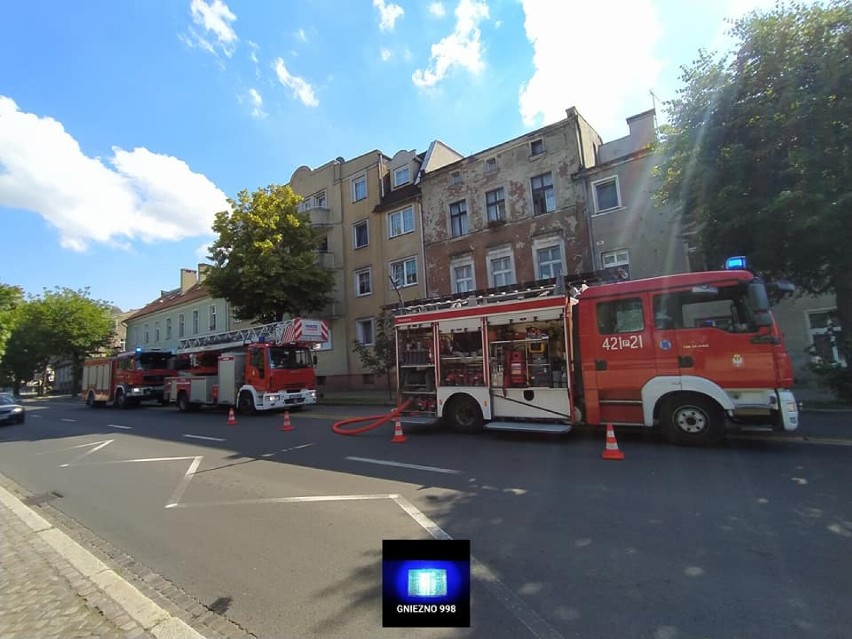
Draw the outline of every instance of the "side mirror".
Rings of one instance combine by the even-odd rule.
[[[794,293],[796,290],[796,285],[787,280],[776,280],[778,281],[771,282],[767,284],[767,288],[774,294],[786,295]]]

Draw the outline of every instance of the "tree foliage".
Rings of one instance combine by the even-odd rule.
[[[245,190],[239,193],[236,200],[228,199],[232,209],[216,214],[213,229],[218,236],[211,248],[211,258],[214,263],[204,282],[212,294],[231,302],[237,318],[264,322],[278,321],[288,315],[292,316],[317,311],[330,302],[334,281],[331,273],[322,268],[317,259],[318,238],[307,214],[298,212],[299,197],[287,186],[272,185],[251,193]]]
[[[76,384],[84,358],[108,345],[115,334],[110,304],[90,298],[89,289],[77,290],[57,287],[53,290],[45,290],[41,296],[28,299],[19,309],[18,318],[8,341],[6,351],[0,363],[0,376],[16,386],[31,379],[34,373],[52,362],[67,361],[72,362]]]
[[[363,366],[378,375],[385,376],[389,398],[392,399],[393,386],[391,380],[391,374],[396,365],[396,346],[394,330],[393,316],[384,311],[375,317],[375,334],[372,346],[367,346],[356,340],[353,343],[353,350],[358,356]]]
[[[24,300],[24,293],[21,287],[0,283],[0,360],[2,360],[6,344],[12,332],[12,330],[17,320],[18,311]]]
[[[696,229],[700,245],[711,267],[720,264],[727,255],[747,255],[758,270],[770,277],[791,279],[807,294],[835,293],[842,325],[847,332],[852,328],[852,167],[850,160],[852,133],[852,2],[837,0],[825,5],[778,4],[772,11],[751,14],[733,23],[731,33],[737,43],[734,52],[720,58],[702,52],[696,62],[682,72],[683,85],[676,99],[667,104],[670,125],[662,130],[661,201],[680,207],[686,225]]]

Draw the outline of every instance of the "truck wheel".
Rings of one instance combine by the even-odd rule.
[[[115,406],[120,409],[124,409],[128,408],[128,402],[123,391],[119,388],[116,392],[115,401]]]
[[[481,410],[477,401],[468,395],[461,394],[455,397],[451,400],[444,413],[452,429],[457,432],[466,433],[474,433],[482,430],[484,423]]]
[[[689,393],[681,393],[666,400],[662,408],[661,417],[663,431],[670,442],[678,445],[691,446],[714,446],[719,444],[724,437],[725,417],[723,410],[715,401],[697,394]]]
[[[246,391],[239,396],[238,403],[238,410],[240,414],[246,416],[255,414],[255,406],[253,398],[251,394]]]
[[[190,403],[186,392],[182,391],[178,393],[176,402],[178,409],[182,412],[188,412],[190,409]]]

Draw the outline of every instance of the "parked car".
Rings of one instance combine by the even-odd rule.
[[[0,394],[0,424],[15,423],[25,423],[25,409],[23,405],[19,403],[11,394]]]

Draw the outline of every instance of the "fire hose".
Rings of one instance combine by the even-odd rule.
[[[349,436],[357,435],[373,429],[399,416],[408,406],[412,400],[408,400],[388,414],[363,417],[348,418],[334,423],[331,428],[337,434]],[[364,426],[348,429],[342,427],[348,424],[364,422],[371,420],[376,420]]]

